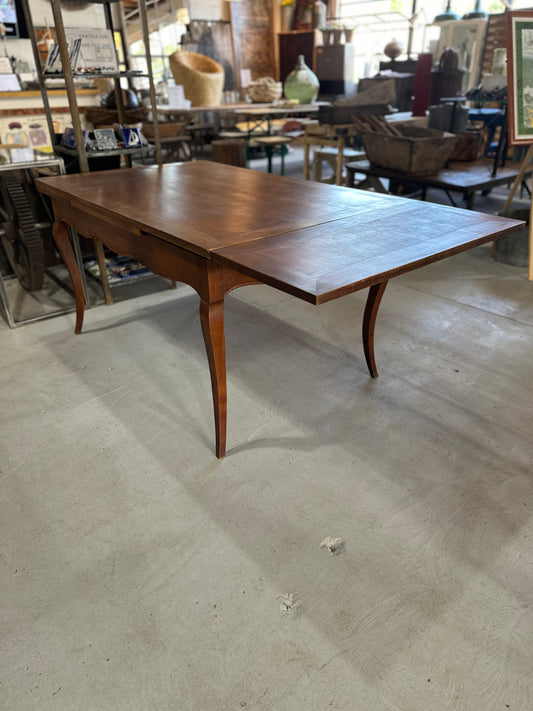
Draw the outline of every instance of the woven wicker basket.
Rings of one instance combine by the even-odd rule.
[[[256,103],[270,103],[276,101],[281,97],[283,88],[281,82],[276,82],[272,77],[263,77],[253,82],[248,86],[247,91],[252,101]]]
[[[222,66],[214,60],[206,56],[191,51],[176,51],[169,58],[171,70],[176,84],[183,86],[185,96],[193,106],[211,106],[220,104],[224,83],[224,71]]]

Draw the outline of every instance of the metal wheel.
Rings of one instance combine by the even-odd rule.
[[[22,286],[29,291],[34,291],[42,288],[44,279],[45,257],[43,243],[36,227],[36,221],[32,207],[31,196],[32,185],[26,181],[22,171],[3,176],[0,180],[0,230],[2,234],[2,244],[11,267]]]

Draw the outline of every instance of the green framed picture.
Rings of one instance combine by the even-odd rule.
[[[508,11],[507,16],[507,65],[508,85],[507,89],[508,97],[508,131],[509,143],[513,145],[528,144],[533,144],[533,11]]]

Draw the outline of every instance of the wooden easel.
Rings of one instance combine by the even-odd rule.
[[[521,184],[524,178],[525,173],[533,160],[533,143],[528,148],[526,155],[522,162],[518,173],[514,181],[503,209],[509,209],[515,194],[518,188]],[[528,280],[533,281],[533,200],[531,198],[529,224],[529,245],[528,268]]]

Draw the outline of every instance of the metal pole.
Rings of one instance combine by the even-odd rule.
[[[157,102],[153,77],[151,53],[149,39],[149,30],[147,13],[145,0],[138,0],[140,13],[147,65],[150,91],[150,97],[152,109],[152,119],[154,127],[154,139],[156,150],[156,161],[160,167],[162,164],[162,157],[160,135],[159,125],[157,115]]]
[[[42,66],[34,27],[30,11],[28,5],[27,0],[22,0],[22,5],[28,33],[30,37],[36,70],[43,102],[46,119],[50,135],[50,139],[53,146],[55,143],[55,132],[53,124],[52,114],[45,81],[42,70]]]
[[[81,173],[89,172],[89,168],[86,148],[83,139],[83,135],[81,127],[81,120],[76,98],[76,93],[70,61],[68,48],[62,16],[60,0],[51,0],[51,3],[55,26],[56,38],[59,48],[62,65],[62,71],[65,81],[69,106],[71,115],[79,162]]]

